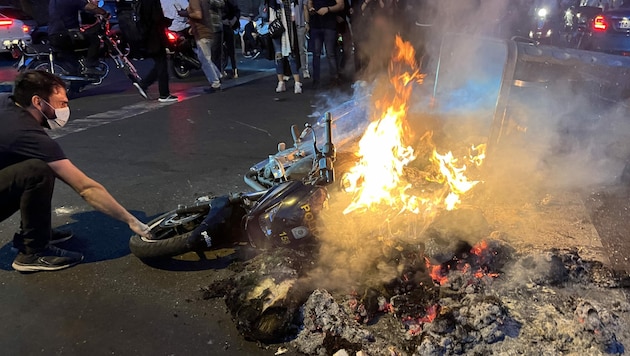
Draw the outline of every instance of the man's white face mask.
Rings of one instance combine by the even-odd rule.
[[[54,117],[50,118],[41,110],[39,110],[44,116],[47,120],[47,124],[50,129],[53,130],[61,128],[65,126],[69,119],[70,113],[70,107],[59,108],[55,108],[45,100],[41,99],[47,105],[54,110]]]

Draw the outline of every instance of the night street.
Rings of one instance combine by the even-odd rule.
[[[522,44],[512,57],[503,42],[493,40],[474,50],[493,59],[477,64],[473,56],[443,55],[440,86],[432,72],[410,99],[413,124],[426,130],[436,129],[435,140],[463,142],[457,139],[497,140],[482,180],[463,206],[463,215],[447,215],[466,230],[479,215],[488,229],[476,237],[510,245],[491,257],[509,249],[517,268],[506,268],[495,275],[486,270],[476,282],[462,282],[464,292],[432,280],[427,284],[439,291],[435,306],[459,292],[475,307],[491,304],[479,323],[506,324],[500,341],[479,335],[481,348],[555,347],[531,336],[556,327],[525,317],[554,319],[560,311],[590,341],[588,352],[597,349],[599,329],[587,329],[573,302],[579,300],[610,302],[620,317],[613,322],[614,355],[629,343],[627,289],[629,266],[628,186],[620,178],[627,151],[626,95],[605,110],[578,96],[571,107],[554,85],[575,69],[564,62],[581,56],[588,65],[593,62],[586,51],[568,51],[561,56],[552,49]],[[59,247],[84,252],[84,262],[59,272],[18,273],[10,266],[16,254],[11,242],[20,222],[19,213],[0,223],[0,303],[4,304],[0,315],[0,347],[6,355],[297,355],[290,343],[266,344],[247,340],[239,332],[223,298],[208,298],[207,287],[238,272],[234,264],[249,249],[243,246],[207,252],[203,261],[193,253],[151,262],[142,261],[129,252],[130,231],[126,225],[96,211],[58,179],[53,199],[53,226],[72,229],[75,236]],[[273,60],[239,58],[239,78],[223,80],[224,91],[207,94],[203,89],[208,83],[200,70],[184,80],[171,77],[171,93],[180,99],[172,104],[143,99],[122,73],[114,68],[105,82],[70,98],[71,117],[67,126],[51,133],[74,164],[105,187],[130,212],[144,222],[201,197],[253,190],[243,180],[250,167],[277,152],[280,141],[292,146],[290,126],[314,122],[327,111],[351,100],[351,82],[335,88],[312,89],[310,80],[304,81],[304,94],[294,95],[292,79],[283,93],[275,93],[277,81]],[[403,264],[426,252],[415,266],[428,276],[431,249],[450,249],[435,242],[424,225],[404,238],[418,239],[400,246],[378,246],[376,256],[360,254],[376,241],[361,241],[350,246],[347,260],[335,255],[323,267],[364,277],[358,258],[373,264],[381,257],[394,265],[379,265],[373,269],[395,274],[394,282],[411,283]],[[545,258],[557,262],[550,252],[577,257],[567,263],[610,268],[608,289],[591,281],[555,280],[553,264],[548,272]],[[484,84],[485,74],[504,86],[495,90],[484,87],[476,93],[491,103],[490,115],[473,117],[484,109],[470,104],[464,96],[450,97],[469,76]],[[360,326],[379,328],[406,341],[417,334],[403,328],[402,317],[386,312],[393,304],[378,310],[380,314]],[[0,82],[8,83],[17,75],[7,57],[0,64]],[[363,226],[346,214],[339,223],[356,234]],[[553,341],[570,345],[575,329],[568,328]],[[428,114],[429,98],[442,105],[440,115]],[[420,329],[442,327],[429,318],[422,318]],[[151,61],[136,61],[141,76],[148,71]],[[417,182],[424,194],[429,176],[418,175]],[[615,64],[628,62],[627,57],[605,57]],[[377,87],[372,95],[387,98],[390,93]],[[333,239],[344,242],[353,234],[338,233]],[[400,232],[388,227],[382,229],[388,238]],[[324,281],[335,285],[335,274],[324,274]],[[436,319],[451,317],[448,305]],[[606,74],[597,73],[599,83],[608,84]],[[157,97],[157,84],[149,87],[149,96]],[[388,224],[410,212],[398,212]],[[556,65],[546,72],[537,68],[551,64]],[[587,81],[576,75],[570,84]],[[596,307],[583,310],[591,318]],[[540,310],[531,307],[532,300],[540,303]],[[597,299],[610,291],[610,300]],[[431,309],[417,303],[424,314]],[[596,93],[594,103],[604,105]],[[403,248],[416,248],[409,256]],[[585,151],[593,156],[575,157]],[[502,297],[515,299],[500,304]],[[491,291],[482,296],[483,285]],[[519,100],[530,105],[512,105]],[[423,139],[414,137],[419,147]],[[467,308],[471,316],[477,309]]]

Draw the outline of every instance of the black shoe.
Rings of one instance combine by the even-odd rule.
[[[159,97],[158,100],[161,103],[176,102],[178,101],[178,97],[173,95],[169,95],[165,97]]]
[[[57,229],[52,229],[52,233],[51,238],[49,242],[51,244],[56,244],[64,242],[72,238],[74,233],[70,230],[63,229],[65,230]]]
[[[54,271],[59,270],[74,266],[82,261],[84,257],[81,253],[64,250],[51,245],[48,245],[45,250],[34,254],[27,254],[20,252],[16,257],[11,266],[16,270],[21,272]]]
[[[141,84],[134,82],[133,85],[138,91],[141,96],[145,99],[149,99],[149,97],[145,90],[148,88],[143,87]]]

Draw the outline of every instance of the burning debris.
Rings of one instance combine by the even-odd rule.
[[[601,263],[582,257],[584,251],[566,246],[585,246],[578,233],[540,235],[541,215],[551,219],[555,230],[566,228],[559,216],[580,205],[560,195],[542,199],[540,204],[526,203],[511,210],[501,208],[492,188],[483,190],[484,196],[472,201],[471,193],[482,179],[471,179],[465,167],[479,167],[485,156],[485,144],[473,143],[452,151],[439,149],[433,142],[433,133],[427,130],[415,140],[406,123],[406,103],[413,83],[421,82],[422,77],[414,66],[412,49],[397,37],[397,48],[390,70],[392,91],[374,101],[382,116],[374,118],[359,144],[358,163],[341,177],[343,192],[334,195],[329,210],[320,215],[321,233],[317,245],[301,250],[276,249],[259,255],[245,262],[233,264],[234,276],[214,284],[203,291],[204,298],[223,297],[241,333],[248,339],[271,343],[284,343],[296,352],[309,355],[354,354],[358,355],[559,354],[599,355],[624,353],[630,338],[630,304],[621,280]],[[554,239],[543,248],[529,244],[528,236],[518,234],[524,230],[539,234],[539,239]],[[588,236],[585,217],[570,222],[572,230]],[[514,186],[510,186],[502,199],[514,199]],[[554,199],[562,200],[564,204],[554,204]]]

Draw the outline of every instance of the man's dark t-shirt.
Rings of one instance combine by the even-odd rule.
[[[50,0],[49,5],[49,14],[48,31],[49,35],[55,34],[64,33],[69,29],[79,28],[79,13],[84,10],[87,4],[87,0]]]
[[[12,165],[33,158],[42,160],[47,163],[65,159],[67,158],[59,144],[48,135],[45,130],[30,113],[14,104],[13,100],[9,99],[9,94],[0,94],[0,127],[3,127],[0,131],[0,170]]]

